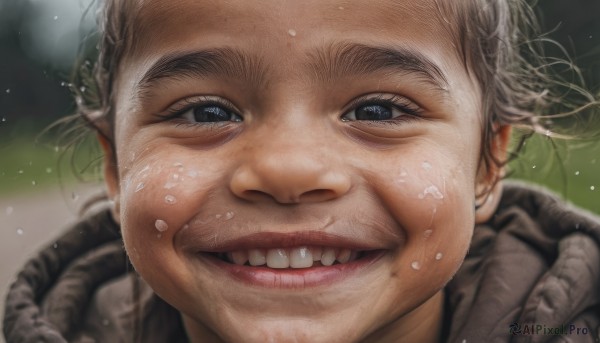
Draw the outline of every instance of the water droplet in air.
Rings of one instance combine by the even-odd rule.
[[[53,246],[54,249],[57,249],[58,248],[58,244],[56,243],[54,243]]]
[[[4,91],[8,94],[12,91],[10,89],[6,89],[6,91]]]
[[[232,212],[227,212],[225,215],[225,220],[229,220],[233,218],[234,217],[234,213]]]
[[[22,174],[25,172],[23,170],[19,170],[18,173],[18,174]]]
[[[6,211],[6,215],[11,215],[13,213],[14,209],[12,206],[8,206],[5,211]]]
[[[19,227],[16,231],[18,235],[22,235],[24,234],[24,230],[23,229]]]
[[[55,15],[53,18],[53,20],[56,20],[54,21],[58,20],[58,16]]]
[[[85,86],[81,86],[80,89],[81,92],[85,92],[86,91],[86,87]]]
[[[438,261],[442,259],[443,255],[441,252],[438,252],[435,257],[435,261],[436,260]]]
[[[595,190],[595,186],[590,186],[590,190],[593,191]]]
[[[59,84],[63,87],[67,86],[66,85],[66,81],[65,83],[64,81]]]
[[[51,172],[52,174],[52,168],[48,168],[50,167],[46,168],[46,173],[50,174]]]
[[[167,230],[168,229],[168,225],[164,220],[158,219],[157,219],[155,223],[155,225],[156,229],[160,232],[163,232]]]
[[[413,261],[411,264],[411,268],[415,270],[420,270],[421,268],[421,263],[417,261]]]
[[[576,176],[580,175],[580,171],[576,171],[575,174]]]
[[[291,37],[295,37],[297,33],[294,29],[290,29],[289,28],[288,33]]]
[[[102,325],[104,326],[108,326],[109,324],[109,320],[107,319],[103,319],[102,321]]]
[[[578,223],[576,225],[575,223],[575,228],[577,231],[580,227],[580,224]]]
[[[172,195],[166,195],[164,199],[167,204],[175,204],[176,202],[176,198]]]
[[[146,185],[142,182],[140,182],[136,187],[135,191],[134,192],[136,193],[142,190],[145,186]]]
[[[36,186],[37,182],[34,180],[31,181],[32,186]]]
[[[536,169],[536,167],[538,166],[534,165],[533,164],[532,169]]]
[[[6,122],[6,118],[4,116],[2,119],[2,122]]]

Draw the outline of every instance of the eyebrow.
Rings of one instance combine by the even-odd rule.
[[[314,79],[323,82],[332,82],[342,78],[379,72],[390,73],[404,73],[415,74],[438,89],[446,92],[448,87],[448,81],[441,69],[432,61],[420,53],[406,48],[373,46],[351,43],[339,43],[330,45],[325,48],[318,48],[309,53],[306,67],[312,71]],[[231,48],[215,48],[211,49],[188,52],[175,52],[161,57],[151,66],[138,83],[138,94],[143,97],[162,79],[179,79],[193,77],[205,78],[213,76],[239,79],[249,85],[258,87],[264,83],[267,69],[259,57]]]
[[[261,60],[243,52],[229,48],[217,48],[188,52],[178,52],[165,55],[160,58],[151,66],[138,83],[138,91],[140,95],[147,95],[149,90],[156,86],[157,82],[163,79],[170,79],[174,80],[191,77],[207,78],[213,76],[227,77],[233,79],[240,79],[247,83],[257,86],[263,83],[266,71]]]
[[[308,65],[316,78],[323,82],[328,82],[345,77],[381,72],[386,73],[393,73],[416,74],[426,82],[442,91],[447,92],[448,86],[447,78],[438,65],[424,55],[417,51],[408,48],[398,47],[374,46],[350,43],[338,43],[329,45],[326,49],[314,49],[311,60]]]

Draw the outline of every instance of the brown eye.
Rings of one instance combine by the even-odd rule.
[[[360,106],[354,110],[356,120],[387,120],[393,118],[393,113],[392,109],[381,105],[374,104],[370,105]]]
[[[243,121],[241,117],[233,112],[219,105],[210,104],[212,105],[208,105],[196,106],[185,112],[182,117],[191,121],[192,122],[212,122],[233,121],[238,122]]]

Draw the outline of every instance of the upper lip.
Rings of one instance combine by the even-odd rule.
[[[398,246],[403,240],[403,233],[394,225],[377,225],[373,223],[358,223],[354,220],[330,220],[326,223],[312,225],[284,224],[275,226],[253,225],[246,224],[242,227],[234,225],[230,222],[223,225],[215,226],[208,224],[197,226],[192,225],[186,229],[178,231],[175,237],[175,244],[184,251],[195,253],[203,252],[214,253],[253,249],[287,248],[302,246],[318,246],[347,249],[359,251],[391,249]]]

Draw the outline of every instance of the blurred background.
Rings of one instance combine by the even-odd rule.
[[[73,66],[78,57],[93,63],[97,37],[94,33],[96,9],[90,0],[0,0],[0,305],[15,274],[25,261],[41,247],[50,244],[63,228],[76,218],[77,212],[86,198],[100,189],[101,182],[98,172],[100,153],[91,139],[85,144],[87,148],[77,151],[74,158],[64,148],[59,135],[73,136],[60,127],[42,134],[43,130],[56,121],[72,113],[75,107],[73,102],[71,78]],[[534,136],[527,143],[521,157],[510,165],[511,178],[527,180],[548,186],[567,200],[600,215],[600,144],[594,139],[563,141]],[[581,70],[588,87],[596,93],[600,92],[600,0],[540,0],[537,8],[548,36],[560,42]],[[590,132],[600,132],[600,125],[586,124]],[[77,55],[83,41],[88,55]],[[560,49],[549,49],[550,54],[561,54]]]

